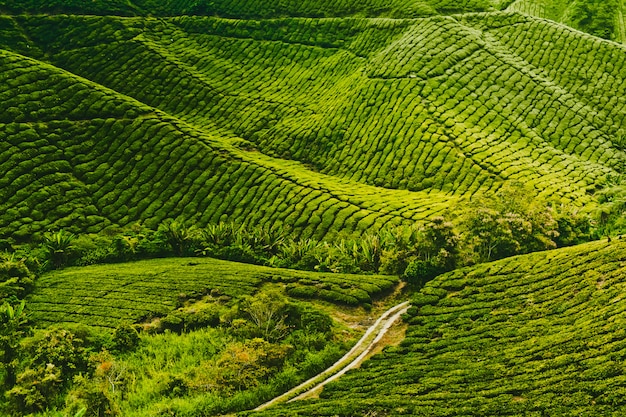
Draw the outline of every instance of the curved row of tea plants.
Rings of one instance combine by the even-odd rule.
[[[626,374],[622,363],[626,356],[625,321],[623,296],[626,284],[626,243],[620,242],[595,242],[574,247],[522,256],[454,271],[436,278],[414,297],[408,320],[406,338],[398,348],[389,349],[325,388],[319,400],[289,404],[257,415],[312,415],[347,416],[367,414],[436,416],[463,415],[473,416],[496,415],[620,415],[626,410]]]
[[[212,134],[231,138],[242,147],[258,147],[264,154],[302,161],[323,172],[376,186],[414,190],[439,190],[465,197],[499,188],[506,181],[522,181],[537,189],[540,194],[581,202],[606,175],[622,169],[621,138],[626,127],[624,103],[615,92],[623,88],[620,70],[625,51],[617,45],[518,14],[491,13],[411,20],[343,19],[287,19],[264,21],[235,21],[198,17],[147,20],[88,17],[14,17],[35,47],[47,53],[53,63],[182,119]],[[548,54],[528,56],[542,43],[555,46],[538,48]],[[521,42],[533,46],[517,47]],[[576,53],[568,53],[574,44]]]

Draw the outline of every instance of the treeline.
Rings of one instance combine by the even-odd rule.
[[[57,268],[173,256],[205,256],[246,263],[323,272],[352,273],[377,273],[404,276],[408,281],[419,284],[443,272],[459,267],[503,258],[509,256],[576,244],[620,232],[623,221],[624,201],[621,185],[605,191],[602,198],[607,202],[600,208],[597,222],[588,214],[530,199],[524,189],[505,187],[492,197],[477,199],[466,208],[463,216],[450,221],[442,216],[408,227],[394,227],[366,233],[359,237],[336,238],[333,242],[291,238],[287,228],[261,226],[251,227],[228,223],[215,224],[202,228],[176,221],[163,222],[156,231],[139,225],[98,235],[74,235],[62,230],[45,234],[42,242],[14,247],[6,240],[0,242],[4,254],[0,254],[0,298],[23,298],[34,285],[34,274]]]

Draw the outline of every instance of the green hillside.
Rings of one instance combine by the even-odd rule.
[[[153,228],[166,218],[178,218],[202,225],[228,219],[243,224],[287,225],[299,236],[323,238],[338,232],[359,233],[367,229],[422,220],[446,210],[463,208],[463,200],[497,190],[505,184],[523,183],[540,196],[576,206],[589,204],[607,177],[623,172],[625,119],[623,48],[551,23],[512,13],[487,13],[413,19],[308,19],[232,20],[210,17],[135,18],[53,15],[0,16],[1,40],[2,95],[0,129],[3,133],[1,203],[0,234],[25,240],[45,230],[61,228],[95,233],[111,225],[123,226],[140,221]]]
[[[576,247],[522,256],[459,270],[440,276],[430,283],[415,297],[409,314],[406,338],[398,348],[391,348],[325,388],[319,400],[295,402],[254,415],[281,416],[349,416],[362,415],[465,416],[578,415],[611,416],[622,415],[626,410],[626,375],[623,364],[626,353],[624,304],[623,300],[626,283],[626,244],[597,242]]]
[[[620,238],[475,265],[483,261],[615,235],[626,230],[626,28],[622,0],[161,0],[0,0],[0,367],[1,415],[51,417],[256,415],[249,411],[324,370],[342,355],[383,309],[415,290],[406,326],[391,331],[380,343],[401,342],[325,387],[319,399],[283,404],[260,413],[269,416],[470,416],[621,415],[626,413],[626,391],[623,293],[626,285],[626,244]],[[312,270],[395,273],[401,277],[302,272],[214,260],[207,256]],[[67,268],[63,266],[132,260],[137,262]],[[162,256],[199,256],[192,258],[146,259]]]
[[[620,0],[552,0],[548,1],[542,0],[515,0],[506,10],[523,12],[534,16],[548,19],[563,23],[596,36],[622,43],[626,43],[626,24],[624,2]]]
[[[204,258],[169,258],[116,264],[69,268],[44,274],[36,280],[34,291],[26,299],[27,305],[4,301],[0,308],[0,378],[3,390],[0,414],[9,416],[156,416],[167,410],[176,415],[213,415],[253,408],[308,379],[332,364],[343,355],[376,314],[389,301],[380,299],[397,293],[399,278],[394,276],[329,274],[270,268]],[[1,265],[4,274],[13,261],[6,261]]]
[[[4,51],[0,57],[4,71],[1,76],[6,80],[0,129],[3,133],[1,165],[4,171],[1,189],[3,214],[0,224],[2,235],[25,239],[46,229],[65,228],[76,231],[98,232],[110,224],[124,225],[139,220],[154,228],[165,218],[181,217],[203,224],[229,219],[240,223],[271,224],[277,222],[294,227],[295,231],[322,237],[330,230],[362,230],[373,225],[394,224],[426,217],[440,211],[443,203],[431,204],[432,194],[380,189],[316,174],[296,163],[290,163],[240,149],[235,142],[208,134],[135,101],[56,68]],[[441,196],[441,203],[451,199]]]
[[[125,322],[137,322],[150,316],[163,316],[175,309],[180,298],[216,293],[234,299],[254,294],[265,284],[275,284],[286,285],[286,294],[349,305],[371,304],[373,296],[378,296],[391,289],[398,281],[398,277],[369,275],[323,274],[255,266],[204,258],[175,258],[141,261],[132,263],[71,268],[46,274],[38,280],[35,292],[29,298],[29,308],[32,318],[40,325],[80,323],[92,326],[114,328]]]

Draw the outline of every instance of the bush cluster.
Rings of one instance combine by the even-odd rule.
[[[341,342],[335,339],[333,321],[328,314],[305,304],[292,302],[276,290],[266,290],[250,296],[245,296],[230,305],[198,299],[168,316],[168,325],[162,324],[159,334],[139,334],[134,326],[123,324],[111,333],[84,326],[66,328],[54,327],[44,330],[30,329],[23,319],[24,304],[17,306],[4,305],[0,310],[0,350],[3,354],[0,371],[0,387],[4,395],[0,403],[0,411],[3,415],[18,416],[54,409],[75,415],[100,416],[123,416],[125,400],[144,401],[146,394],[152,402],[157,397],[164,399],[185,398],[196,401],[201,397],[210,414],[250,408],[309,377],[337,359]],[[168,339],[168,346],[161,346],[159,339]],[[178,333],[173,340],[171,329]],[[166,327],[172,324],[180,327]]]

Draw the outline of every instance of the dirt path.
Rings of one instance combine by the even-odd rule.
[[[366,332],[350,351],[329,368],[287,392],[256,408],[255,411],[259,411],[279,403],[293,401],[307,398],[316,394],[328,383],[338,378],[344,374],[349,370],[359,366],[370,352],[375,348],[377,343],[382,339],[391,327],[409,308],[409,301],[397,305],[384,312],[379,318]]]

